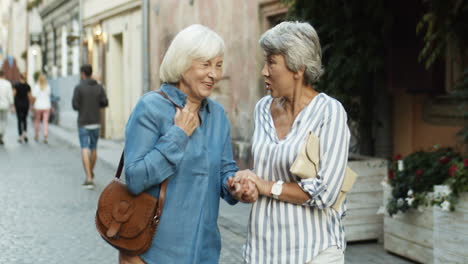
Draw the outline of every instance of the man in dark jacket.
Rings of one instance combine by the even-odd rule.
[[[90,189],[94,188],[94,175],[93,171],[97,158],[97,142],[99,137],[100,121],[100,109],[108,106],[108,100],[104,88],[95,80],[91,78],[92,72],[92,66],[87,64],[80,67],[81,77],[81,81],[75,88],[72,100],[72,105],[74,110],[78,111],[78,128],[81,151],[82,161],[86,176],[86,180],[82,185],[86,188]]]

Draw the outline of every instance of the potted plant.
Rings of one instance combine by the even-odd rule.
[[[390,163],[389,168],[388,184],[385,191],[384,200],[388,214],[384,218],[384,248],[389,251],[423,263],[433,263],[434,235],[433,205],[439,205],[445,210],[454,209],[457,196],[460,192],[459,186],[461,181],[466,181],[466,177],[458,177],[462,170],[456,170],[454,166],[464,166],[461,154],[450,148],[442,148],[435,146],[427,151],[418,151],[403,158],[399,155]],[[456,188],[454,192],[440,191],[444,188],[440,187],[436,193],[433,188],[444,184]]]
[[[434,224],[433,241],[433,249],[434,263],[468,263],[468,253],[465,248],[468,243],[468,159],[455,158],[449,162],[449,169],[448,173],[449,177],[444,183],[444,185],[435,185],[434,196],[431,203],[435,205],[433,213]]]

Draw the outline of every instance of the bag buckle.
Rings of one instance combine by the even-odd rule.
[[[152,224],[154,224],[152,225],[158,224],[158,223],[160,219],[160,217],[157,213],[153,218]]]

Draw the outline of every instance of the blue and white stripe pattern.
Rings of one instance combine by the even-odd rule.
[[[276,200],[262,195],[252,207],[247,240],[244,250],[245,263],[265,264],[280,263],[304,263],[308,262],[321,251],[333,246],[344,250],[346,243],[342,219],[345,214],[345,202],[338,212],[331,208],[338,196],[342,184],[347,163],[350,134],[347,124],[347,115],[341,103],[321,92],[300,112],[287,136],[281,140],[278,139],[270,110],[272,99],[271,95],[264,97],[257,103],[254,116],[255,120],[255,129],[253,139],[252,154],[254,158],[254,171],[259,177],[272,181],[297,182],[302,189],[312,198],[303,205],[297,205]],[[302,180],[288,171],[296,157],[299,148],[303,143],[309,131],[313,131],[319,138],[321,163],[317,178],[307,179]]]

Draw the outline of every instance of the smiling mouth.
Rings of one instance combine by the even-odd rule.
[[[202,83],[209,88],[213,88],[214,84],[215,83],[208,83],[204,82],[206,83]]]
[[[265,83],[266,90],[270,91],[271,90],[270,85],[270,83],[266,82]]]

